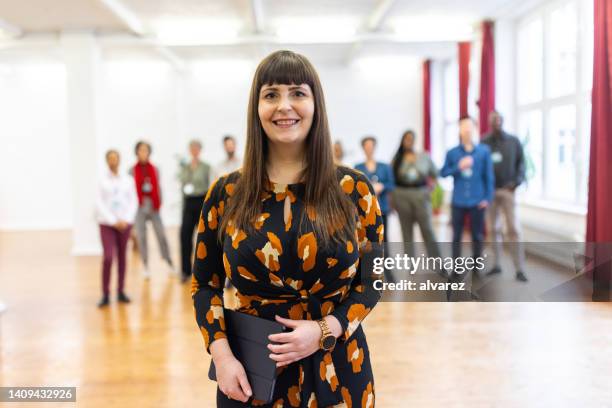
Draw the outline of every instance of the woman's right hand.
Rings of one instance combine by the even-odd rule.
[[[243,365],[232,355],[225,355],[215,360],[216,377],[218,385],[221,392],[231,399],[245,402],[253,395]]]

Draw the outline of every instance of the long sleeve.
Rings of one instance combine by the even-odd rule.
[[[158,191],[160,206],[163,201],[162,189],[161,185],[162,187],[161,173],[158,167],[154,166],[154,170],[156,174],[157,181],[158,187]]]
[[[104,183],[100,181],[99,185],[96,200],[96,206],[97,218],[99,223],[105,225],[115,225],[118,221],[117,217],[113,213],[105,193]]]
[[[182,185],[186,184],[189,180],[189,165],[181,162],[179,166],[178,178],[181,184]]]
[[[383,164],[383,168],[385,173],[385,175],[383,179],[384,189],[382,193],[380,194],[386,194],[394,190],[395,186],[395,182],[393,174],[393,172],[390,166],[386,164]]]
[[[125,181],[126,195],[127,203],[126,201],[125,220],[123,220],[129,224],[134,224],[138,207],[138,199],[136,189],[131,177],[126,177]]]
[[[369,279],[373,272],[363,265],[365,252],[370,256],[383,256],[382,244],[383,240],[383,225],[381,213],[373,188],[365,176],[360,176],[356,184],[355,195],[359,219],[357,227],[358,231],[360,260],[357,272],[352,282],[347,296],[331,314],[339,320],[343,330],[343,335],[338,339],[347,341],[381,298],[381,292],[375,289]]]
[[[225,277],[223,248],[217,239],[218,228],[220,224],[219,213],[224,207],[222,189],[223,177],[214,183],[209,190],[205,198],[198,225],[197,234],[197,239],[193,269],[192,287],[191,291],[194,305],[196,320],[204,339],[206,350],[210,353],[209,346],[215,339],[226,338],[223,308],[223,290]]]
[[[483,177],[485,192],[485,199],[490,203],[492,202],[494,197],[495,179],[493,163],[491,158],[491,154],[489,148],[487,147],[484,153],[484,168]]]
[[[428,175],[432,178],[436,179],[438,176],[438,170],[429,155],[427,155],[428,165],[429,169],[428,170]]]
[[[447,153],[444,164],[440,172],[441,177],[453,176],[457,175],[459,172],[458,162],[452,157],[452,150],[448,152]]]
[[[524,182],[525,178],[525,161],[523,147],[517,137],[516,141],[517,147],[516,174],[515,183],[517,187]]]

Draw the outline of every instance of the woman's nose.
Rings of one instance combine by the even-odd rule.
[[[287,111],[292,109],[291,102],[288,96],[281,96],[278,101],[277,110],[280,111]]]

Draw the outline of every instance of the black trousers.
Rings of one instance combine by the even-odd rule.
[[[191,276],[192,261],[192,257],[194,242],[194,231],[198,223],[201,210],[202,209],[204,196],[195,196],[191,197],[184,197],[183,203],[182,222],[180,230],[181,254],[181,266],[183,276]]]
[[[477,207],[464,208],[460,207],[452,206],[453,245],[452,248],[453,259],[461,256],[461,242],[464,229],[465,218],[469,213],[471,225],[470,224],[472,239],[472,250],[474,259],[480,257],[482,252],[482,244],[484,236],[484,227],[485,209],[480,209]]]

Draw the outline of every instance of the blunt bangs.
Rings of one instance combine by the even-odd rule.
[[[314,91],[315,79],[315,73],[313,68],[309,62],[302,56],[289,51],[281,51],[271,55],[261,66],[258,74],[257,83],[258,92],[264,84],[269,86],[274,84],[283,85],[295,85],[308,84]]]

